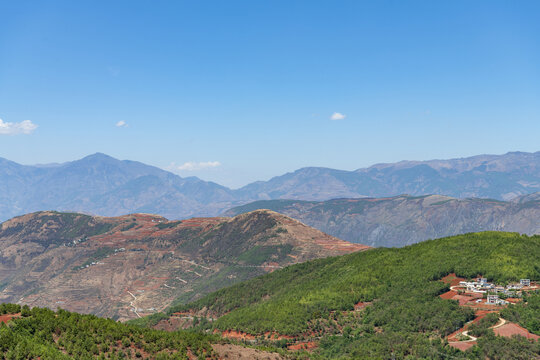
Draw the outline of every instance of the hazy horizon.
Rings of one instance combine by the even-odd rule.
[[[423,162],[427,161],[450,160],[466,158],[477,156],[499,156],[511,153],[521,153],[525,151],[515,150],[514,151],[510,151],[500,154],[476,154],[469,156],[443,159],[439,158],[425,159],[403,159],[393,162],[382,162],[372,163],[365,166],[353,167],[348,169],[327,167],[326,166],[310,165],[303,166],[281,173],[277,173],[267,178],[256,179],[256,180],[243,183],[238,186],[232,186],[202,177],[194,175],[183,175],[173,169],[166,167],[162,167],[149,163],[145,163],[136,159],[130,158],[119,158],[102,152],[98,152],[86,155],[82,157],[65,161],[48,163],[22,163],[16,162],[22,165],[40,167],[54,167],[63,165],[70,162],[80,160],[86,157],[98,154],[102,154],[123,161],[125,160],[139,162],[165,170],[176,174],[182,177],[188,177],[193,176],[205,181],[214,182],[230,188],[234,190],[258,181],[267,181],[275,177],[283,175],[287,173],[291,173],[303,168],[326,168],[345,171],[353,171],[377,165],[386,164],[390,164],[402,162]],[[524,152],[527,153],[533,153],[540,152],[540,150],[538,151]],[[11,159],[7,159],[5,160],[14,161]]]

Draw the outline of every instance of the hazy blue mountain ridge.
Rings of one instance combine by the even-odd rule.
[[[153,166],[134,161],[125,160],[121,161],[99,153],[74,161],[62,164],[27,166],[0,158],[0,220],[5,220],[14,216],[35,211],[46,210],[74,211],[109,216],[138,212],[156,213],[171,219],[177,219],[195,216],[214,216],[232,207],[258,200],[289,199],[324,201],[339,198],[384,197],[406,194],[415,195],[438,194],[461,198],[474,197],[507,200],[523,195],[540,191],[540,152],[532,153],[515,152],[502,155],[483,155],[460,159],[421,161],[404,161],[392,164],[378,164],[368,168],[349,171],[317,167],[307,167],[264,181],[255,182],[235,190],[194,177],[184,178]]]

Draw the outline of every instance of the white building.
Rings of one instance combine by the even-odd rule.
[[[500,299],[498,295],[487,295],[487,299],[486,304],[491,305],[504,305],[508,303],[504,300]]]

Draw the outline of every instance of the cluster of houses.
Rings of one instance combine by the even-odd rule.
[[[519,283],[509,284],[505,287],[500,285],[496,285],[488,282],[486,278],[480,277],[473,281],[460,281],[459,285],[466,288],[468,292],[476,293],[487,294],[486,304],[491,305],[505,305],[509,302],[500,298],[500,293],[506,297],[521,297],[521,290],[525,287],[530,287],[531,283],[530,279],[521,279]]]

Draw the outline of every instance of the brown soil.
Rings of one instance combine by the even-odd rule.
[[[458,277],[457,276],[455,273],[452,273],[442,278],[441,281],[442,281],[451,285],[449,286],[454,286],[459,285],[460,281],[465,281],[466,279]]]
[[[448,299],[453,299],[454,295],[455,296],[459,294],[455,291],[451,290],[439,296],[443,299],[450,300]]]
[[[450,342],[449,345],[450,346],[462,351],[466,351],[467,350],[477,344],[475,343],[477,342]]]
[[[287,346],[288,350],[304,350],[311,351],[319,346],[318,345],[317,343],[312,341],[307,341],[309,342],[300,342]]]
[[[11,320],[11,319],[20,317],[20,313],[18,314],[10,314],[0,315],[0,323],[6,323]]]
[[[227,330],[220,333],[221,337],[239,340],[254,340],[257,338],[253,335],[233,330]],[[214,333],[219,333],[219,331],[215,330]]]
[[[540,339],[540,336],[531,333],[526,329],[514,323],[509,322],[499,327],[494,329],[495,334],[499,336],[510,337],[517,335],[522,336],[528,339],[532,339],[536,340]]]
[[[372,302],[358,302],[358,303],[354,305],[354,311],[359,311],[372,304],[370,303]]]
[[[280,354],[262,351],[257,349],[250,348],[246,348],[238,345],[228,344],[215,344],[211,346],[218,355],[220,359],[229,359],[236,360],[234,359],[259,360],[280,360],[284,359]]]

